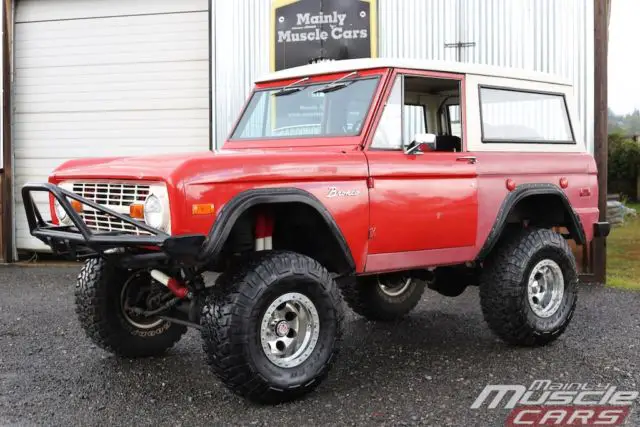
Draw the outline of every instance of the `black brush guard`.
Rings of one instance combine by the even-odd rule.
[[[114,253],[121,249],[129,249],[128,253],[121,256],[124,266],[146,264],[150,266],[170,261],[186,265],[198,264],[205,235],[193,235],[171,236],[142,222],[107,208],[51,183],[27,184],[22,187],[22,195],[30,233],[50,247],[55,254],[74,259],[99,256]],[[91,230],[71,205],[69,199],[75,200],[97,211],[116,218],[150,234],[148,235],[133,235],[122,231],[98,232]],[[51,194],[59,203],[71,221],[70,225],[57,225],[44,220],[32,197],[32,192],[45,192]]]

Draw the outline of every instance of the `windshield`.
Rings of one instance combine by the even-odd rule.
[[[304,85],[300,83],[285,88],[281,87],[256,91],[251,99],[231,137],[232,140],[245,139],[260,139],[298,137],[352,136],[359,135],[369,109],[380,77],[347,80],[339,86],[328,87],[332,82],[324,82]]]

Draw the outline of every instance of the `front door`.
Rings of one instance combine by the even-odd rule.
[[[459,112],[464,111],[463,76],[438,73],[408,73],[397,73],[372,140],[366,152],[371,179],[370,200],[370,237],[366,271],[379,271],[412,268],[466,260],[473,251],[477,229],[477,180],[475,158],[464,151],[463,116]],[[406,148],[420,138],[420,134],[435,134],[435,142],[409,154],[405,153]]]

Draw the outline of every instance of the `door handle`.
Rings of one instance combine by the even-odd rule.
[[[455,160],[458,161],[462,162],[464,161],[471,164],[475,164],[477,162],[477,158],[474,156],[462,156],[460,157],[459,157]]]

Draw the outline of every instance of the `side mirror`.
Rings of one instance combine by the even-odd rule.
[[[435,149],[436,136],[435,134],[425,133],[419,133],[414,135],[412,141],[409,145],[405,146],[404,154],[422,154],[425,148]]]

